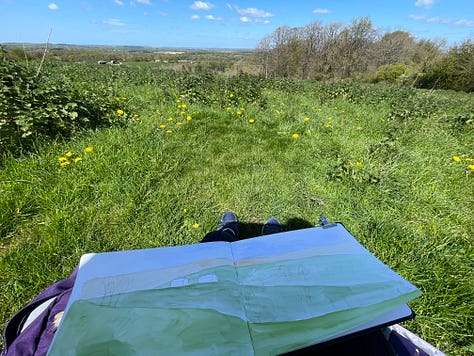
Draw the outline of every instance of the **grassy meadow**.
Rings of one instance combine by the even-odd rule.
[[[242,237],[258,236],[264,221],[275,215],[290,230],[316,225],[320,215],[342,223],[373,254],[420,289],[423,295],[410,304],[416,315],[415,320],[402,324],[447,354],[466,355],[474,352],[474,274],[474,193],[474,94],[422,91],[392,86],[271,80],[243,75],[227,78],[208,75],[182,75],[154,71],[150,68],[106,68],[103,75],[71,65],[71,78],[105,82],[112,89],[115,108],[111,115],[126,117],[126,125],[86,131],[68,140],[55,139],[36,143],[33,153],[3,157],[0,166],[0,325],[4,324],[13,314],[45,287],[69,274],[84,253],[197,243],[209,231],[215,228],[223,211],[232,210],[239,216]]]

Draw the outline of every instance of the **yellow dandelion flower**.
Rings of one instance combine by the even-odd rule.
[[[86,147],[84,151],[87,153],[89,153],[93,152],[93,147],[91,146],[87,146],[89,147]]]
[[[324,126],[327,128],[331,128],[332,126],[332,124],[328,123],[327,122]]]
[[[470,162],[474,161],[474,159],[469,157],[465,158],[465,160],[469,162]]]
[[[183,213],[187,213],[188,210],[185,208],[183,209]]]
[[[237,111],[236,114],[238,115],[242,115],[242,112],[241,111]]]
[[[234,94],[232,93],[228,95],[230,96],[228,97],[233,98],[234,96]]]
[[[161,129],[167,128],[166,127],[166,125],[163,124],[158,127]]]
[[[121,109],[117,109],[117,114],[119,115],[123,115],[124,113],[125,112]]]
[[[67,161],[67,158],[65,157],[60,157],[57,159],[61,162]]]
[[[191,121],[192,119],[192,118],[189,114],[186,118],[187,121]]]
[[[295,133],[291,136],[295,139],[297,139],[301,136],[297,133]]]
[[[176,103],[180,103],[181,102],[180,99],[176,99]]]
[[[364,164],[362,162],[358,161],[354,164],[358,167],[360,167]]]
[[[251,124],[255,123],[255,120],[254,119],[250,119],[248,120],[249,124]]]
[[[306,121],[310,121],[310,118],[308,117],[306,117],[302,120]]]
[[[462,159],[458,156],[453,156],[453,158],[452,159],[456,162],[460,162],[461,160]]]
[[[177,122],[176,124],[177,126],[181,126],[182,124],[182,122]]]
[[[470,164],[472,165],[468,165],[468,167],[470,170],[474,170],[474,164]]]
[[[173,121],[174,120],[173,117],[169,117],[168,120],[169,121]]]
[[[139,116],[139,114],[134,114],[133,116],[134,118],[138,118]]]
[[[186,115],[186,112],[185,111],[181,111],[180,114],[182,115]]]
[[[195,223],[191,226],[195,229],[199,228],[199,224],[197,223]]]
[[[115,97],[116,102],[117,101],[120,101],[120,97]]]
[[[165,131],[167,134],[171,134],[172,132],[172,130],[167,130]]]
[[[121,100],[127,100],[127,98],[126,97],[122,97]]]
[[[226,107],[226,110],[229,111],[231,110],[231,107]]]
[[[74,160],[75,163],[77,163],[83,160],[82,159],[81,157],[76,157]]]
[[[73,155],[72,152],[68,151],[70,152],[68,152],[64,155],[69,158],[70,157]]]
[[[186,104],[183,103],[181,106],[181,108],[185,109],[187,107]]]
[[[179,109],[183,108],[182,107],[182,105],[181,104],[176,107]]]
[[[62,167],[64,167],[71,164],[71,162],[69,161],[63,161],[65,162],[61,162],[60,165]]]

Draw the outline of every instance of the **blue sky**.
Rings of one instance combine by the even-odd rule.
[[[316,21],[325,24],[335,22],[350,24],[352,19],[369,16],[374,27],[383,31],[406,30],[419,39],[446,39],[449,46],[467,39],[474,39],[474,0],[384,0],[380,1],[336,0],[307,1],[259,0],[200,1],[186,0],[33,0],[0,0],[2,19],[0,23],[0,42],[45,43],[52,28],[50,43],[114,45],[140,45],[160,47],[231,48],[255,48],[261,39],[281,26],[300,27]]]

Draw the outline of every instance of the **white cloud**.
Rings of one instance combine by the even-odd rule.
[[[424,20],[425,18],[425,16],[419,15],[410,14],[409,17],[410,19],[415,20]]]
[[[124,5],[123,1],[118,0],[114,0],[115,4],[119,6],[123,6]]]
[[[195,14],[196,15],[192,15],[191,18],[193,20],[197,20],[201,17],[200,16]]]
[[[191,9],[196,10],[209,10],[215,7],[214,6],[212,3],[199,1],[195,1],[190,7]]]
[[[474,21],[465,19],[462,19],[455,22],[455,25],[469,27],[474,27]]]
[[[327,14],[331,13],[331,11],[327,9],[318,8],[312,11],[315,14]]]
[[[136,0],[137,2],[142,4],[149,5],[151,6],[152,4],[150,0]]]
[[[107,19],[109,20],[104,20],[103,23],[108,25],[115,26],[123,26],[126,24],[121,21],[122,20],[114,19]]]
[[[249,18],[244,16],[242,17],[240,17],[240,21],[244,23],[250,23],[253,21]]]
[[[418,0],[415,2],[415,6],[420,7],[424,7],[426,9],[430,9],[434,4],[434,0]]]
[[[49,9],[52,10],[57,10],[59,9],[58,5],[54,3],[50,3],[48,6]]]
[[[435,23],[448,24],[452,22],[451,19],[447,18],[435,17],[429,17],[431,18],[426,18],[426,22],[431,23]]]
[[[215,17],[212,15],[207,15],[204,17],[208,20],[215,20]]]
[[[274,16],[273,14],[260,9],[255,8],[251,8],[241,9],[237,7],[236,6],[236,10],[239,14],[240,15],[244,17],[261,18],[271,17]]]

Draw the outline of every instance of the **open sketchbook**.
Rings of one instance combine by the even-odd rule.
[[[364,327],[384,317],[420,294],[417,289],[369,253],[340,223],[328,228],[319,227],[264,236],[231,243],[219,242],[150,249],[84,255],[81,259],[78,275],[64,316],[49,351],[49,355],[131,354],[150,355],[162,354],[243,355],[273,355],[305,347]]]

